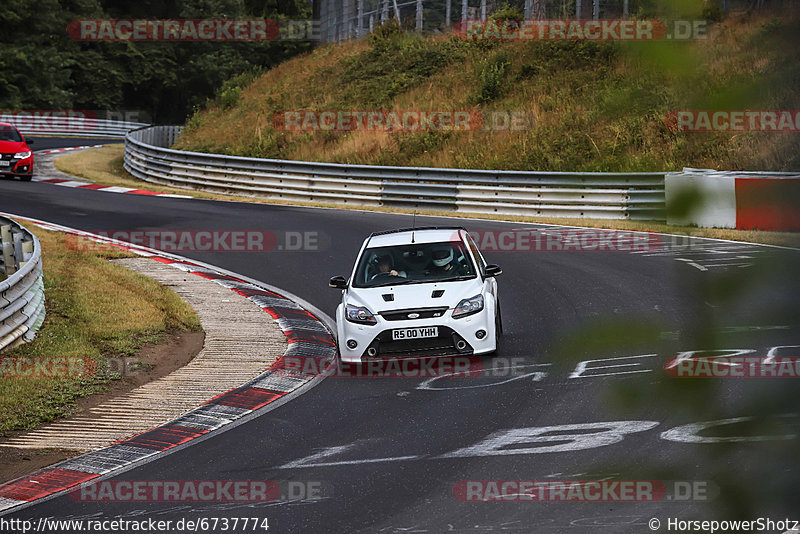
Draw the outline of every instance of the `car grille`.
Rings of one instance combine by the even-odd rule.
[[[14,153],[0,153],[0,159],[5,160],[12,160],[14,155]]]
[[[392,330],[383,331],[369,346],[378,350],[374,356],[370,356],[365,352],[362,358],[399,358],[408,357],[469,355],[473,353],[474,349],[449,327],[439,326],[439,336],[434,338],[428,338],[392,341]],[[466,342],[465,348],[459,351],[456,347],[456,342],[460,340]]]
[[[413,320],[422,319],[426,319],[442,317],[448,309],[447,307],[436,307],[434,308],[425,308],[409,309],[385,311],[379,313],[379,315],[388,321]],[[419,317],[410,318],[408,314],[417,314]]]

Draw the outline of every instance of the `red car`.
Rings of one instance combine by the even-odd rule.
[[[28,145],[33,143],[33,141],[26,142],[24,138],[13,125],[5,123],[0,123],[0,175],[6,176],[7,175],[17,176],[24,181],[30,181],[33,176],[33,168],[34,164],[33,153]]]

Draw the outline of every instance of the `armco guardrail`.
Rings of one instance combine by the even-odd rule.
[[[64,135],[86,137],[119,138],[124,138],[129,131],[147,126],[147,123],[120,121],[87,117],[61,117],[34,115],[27,115],[23,112],[18,113],[6,114],[0,113],[0,122],[12,123],[23,135]]]
[[[132,131],[126,136],[124,166],[129,173],[145,181],[179,187],[294,201],[334,202],[346,205],[393,206],[488,214],[617,219],[665,220],[665,173],[585,173],[478,170],[352,165],[251,158],[170,150],[181,129],[176,126],[155,126]]]
[[[2,261],[0,265],[0,273],[6,278],[0,281],[0,351],[24,342],[31,341],[45,319],[45,300],[42,273],[41,246],[36,236],[17,223],[4,217],[0,217],[0,234],[2,245]]]

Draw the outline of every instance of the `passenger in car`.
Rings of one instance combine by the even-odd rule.
[[[428,271],[433,274],[446,274],[461,275],[460,263],[456,259],[454,248],[446,244],[435,247],[431,250],[431,265]]]

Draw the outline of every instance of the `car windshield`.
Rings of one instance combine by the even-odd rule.
[[[404,245],[386,247],[366,248],[359,261],[353,283],[355,287],[364,288],[416,283],[453,281],[475,278],[476,272],[473,261],[461,241],[442,242]]]
[[[23,140],[21,136],[16,129],[10,126],[4,125],[0,127],[0,141],[22,142]]]

